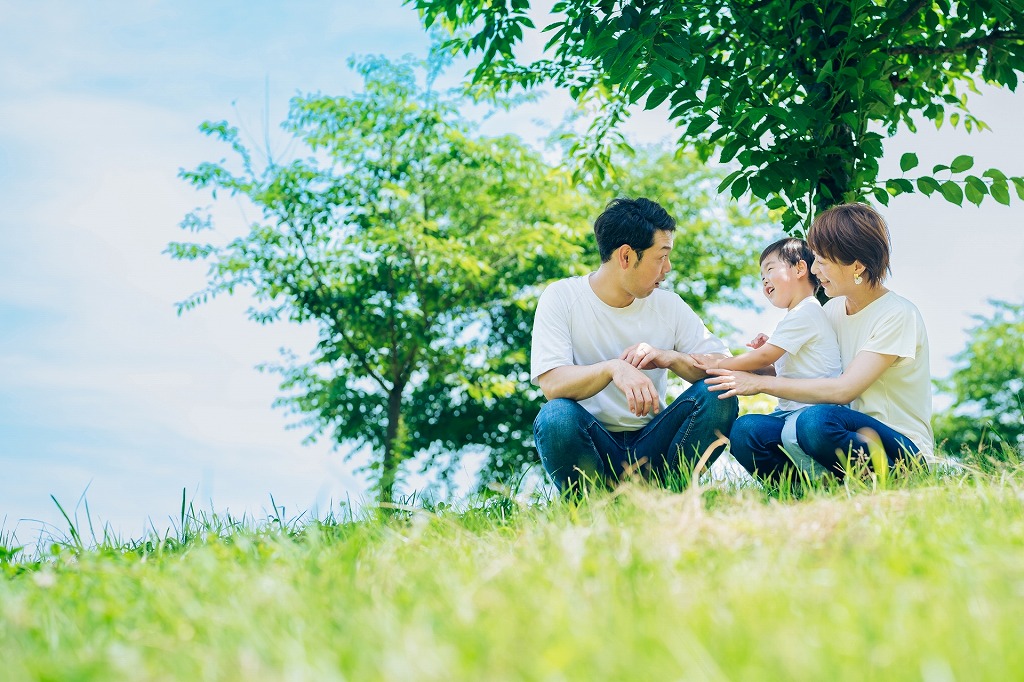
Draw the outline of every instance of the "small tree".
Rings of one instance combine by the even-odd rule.
[[[175,259],[210,261],[208,286],[179,305],[185,310],[215,295],[247,286],[263,307],[250,312],[261,323],[283,319],[316,324],[320,340],[305,363],[293,355],[279,366],[288,395],[278,401],[304,417],[315,438],[327,433],[337,442],[372,446],[372,464],[383,500],[391,499],[401,462],[436,445],[456,449],[472,445],[523,450],[529,445],[531,416],[501,414],[504,400],[521,393],[515,411],[539,396],[522,377],[526,357],[519,333],[538,285],[572,271],[583,237],[573,193],[563,177],[515,137],[479,137],[457,113],[463,101],[431,90],[433,71],[427,71],[427,88],[417,86],[417,72],[428,65],[371,58],[352,62],[365,81],[365,92],[347,97],[309,96],[294,99],[284,127],[309,147],[310,158],[258,168],[236,129],[224,122],[203,124],[202,130],[232,146],[242,169],[232,172],[225,163],[205,163],[180,175],[193,186],[244,197],[259,209],[263,218],[245,235],[226,244],[172,243],[168,250]],[[194,213],[182,225],[197,230],[210,227],[210,220]]]
[[[939,383],[940,388],[954,396],[954,404],[947,413],[937,415],[934,421],[936,441],[952,454],[984,453],[999,456],[1003,444],[1016,451],[1019,457],[1024,457],[1024,305],[1001,301],[993,301],[994,311],[990,317],[974,316],[980,323],[970,330],[971,338],[966,349],[954,358],[957,364],[950,378]]]
[[[737,197],[749,191],[773,208],[787,208],[781,220],[791,229],[829,205],[872,197],[884,205],[892,195],[908,192],[937,193],[952,203],[980,203],[987,196],[1008,205],[1011,185],[1024,200],[1024,177],[1009,178],[996,168],[972,175],[973,159],[964,154],[917,177],[906,175],[919,165],[916,153],[901,158],[902,178],[878,178],[884,139],[904,126],[914,131],[921,118],[973,130],[986,127],[968,112],[966,91],[975,90],[975,80],[1015,90],[1024,67],[1024,7],[1019,0],[915,0],[907,2],[860,0],[714,0],[702,3],[671,0],[561,0],[551,7],[544,57],[523,64],[515,50],[533,24],[530,0],[406,0],[419,9],[426,25],[442,23],[455,33],[449,44],[458,51],[482,55],[472,78],[480,91],[498,92],[549,82],[564,88],[580,103],[593,105],[600,114],[580,144],[583,163],[597,169],[606,163],[618,126],[634,104],[654,108],[664,103],[681,132],[680,145],[696,147],[707,159],[718,148],[721,162],[735,161],[740,166],[719,185]]]

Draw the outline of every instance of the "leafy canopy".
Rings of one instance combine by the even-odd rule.
[[[1024,70],[1024,4],[1021,0],[925,1],[837,0],[825,3],[808,0],[712,0],[706,3],[671,0],[564,0],[554,3],[543,34],[548,40],[540,58],[520,60],[516,53],[544,11],[531,9],[530,0],[410,0],[428,27],[438,22],[453,32],[450,48],[481,57],[472,77],[478,87],[496,93],[548,83],[567,89],[576,100],[601,111],[577,156],[596,168],[608,162],[606,139],[635,104],[651,109],[664,105],[680,131],[680,144],[697,148],[706,160],[718,149],[720,160],[740,166],[719,185],[737,197],[747,192],[785,210],[783,221],[790,230],[826,206],[872,197],[885,205],[891,196],[908,192],[937,193],[952,203],[981,203],[986,196],[1008,205],[1011,187],[1024,200],[1024,177],[1008,177],[996,168],[972,175],[973,159],[965,154],[920,176],[906,175],[919,165],[915,153],[902,156],[900,178],[879,178],[884,139],[904,126],[913,131],[922,120],[973,130],[987,127],[968,112],[967,92],[976,91],[977,81],[1015,89]]]

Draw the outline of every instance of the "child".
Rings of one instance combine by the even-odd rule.
[[[797,378],[837,377],[842,371],[839,345],[835,334],[820,304],[814,296],[819,284],[816,276],[811,272],[814,256],[803,239],[786,238],[769,245],[760,255],[761,276],[764,294],[773,305],[789,310],[770,337],[760,334],[747,345],[755,350],[735,357],[720,359],[705,355],[693,355],[696,365],[704,369],[719,368],[747,371],[773,371],[777,376]],[[813,475],[818,473],[809,457],[800,449],[795,436],[795,420],[806,404],[780,399],[777,410],[769,416],[787,419],[783,432],[783,448],[799,467]]]

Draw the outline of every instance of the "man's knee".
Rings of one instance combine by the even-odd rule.
[[[569,432],[575,428],[579,421],[581,407],[577,401],[564,398],[556,398],[544,404],[541,408],[534,422],[534,430],[535,434],[542,430],[553,434],[560,431]]]
[[[693,385],[697,405],[702,411],[707,419],[723,432],[723,435],[729,436],[730,431],[738,415],[739,410],[738,399],[734,397],[724,399],[720,397],[721,393],[711,391],[705,381],[701,380]]]

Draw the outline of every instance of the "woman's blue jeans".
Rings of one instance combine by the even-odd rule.
[[[845,406],[822,404],[809,407],[800,416],[796,424],[797,442],[802,450],[824,468],[841,479],[844,475],[848,459],[869,452],[869,439],[859,431],[867,429],[876,433],[890,465],[917,454],[920,450],[910,439],[874,418]],[[754,476],[775,483],[797,470],[792,461],[782,450],[782,432],[785,421],[782,416],[749,414],[739,418],[732,427],[730,451],[740,464]],[[865,464],[871,465],[869,458]]]
[[[544,468],[562,492],[575,487],[583,480],[616,480],[635,467],[663,482],[667,474],[693,468],[706,449],[721,434],[727,437],[738,413],[738,402],[736,398],[720,400],[717,393],[709,392],[703,380],[694,384],[638,431],[610,432],[576,401],[562,398],[551,400],[542,407],[534,423],[535,440]],[[708,462],[709,466],[721,451],[716,451]]]

